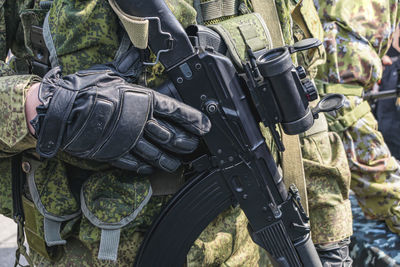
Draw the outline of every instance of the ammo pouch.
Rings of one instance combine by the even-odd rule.
[[[57,159],[49,159],[42,162],[29,159],[30,169],[28,173],[28,188],[36,209],[29,200],[24,199],[24,208],[27,215],[26,224],[28,240],[30,247],[48,259],[55,260],[49,253],[54,246],[67,244],[65,239],[72,233],[73,226],[83,214],[87,220],[82,219],[79,236],[90,236],[95,228],[101,228],[101,236],[91,236],[91,242],[100,241],[99,259],[116,260],[118,251],[120,231],[137,217],[151,197],[152,191],[149,180],[134,177],[131,172],[114,169],[108,171],[96,172],[88,176],[78,192],[72,191],[69,181],[75,178],[67,175],[68,165]]]
[[[257,56],[272,48],[272,40],[268,29],[264,21],[258,13],[250,13],[225,20],[216,24],[208,25],[208,27],[217,32],[223,40],[227,48],[227,55],[234,63],[237,68],[242,69],[242,62],[248,59],[247,56],[247,47],[249,47],[255,54]]]
[[[152,191],[149,181],[146,179],[133,178],[124,171],[116,170],[112,170],[107,172],[99,172],[89,178],[82,186],[80,195],[81,201],[81,208],[84,215],[93,225],[101,229],[100,247],[99,249],[98,258],[102,260],[117,260],[117,255],[121,229],[134,220],[143,209],[150,199]]]
[[[61,162],[56,160],[48,160],[41,163],[41,162],[30,160],[31,170],[28,174],[27,179],[30,194],[36,207],[44,218],[44,235],[47,246],[62,245],[66,244],[65,240],[61,238],[60,232],[62,223],[70,220],[80,215],[79,201],[74,197],[70,190],[67,178],[65,165]]]

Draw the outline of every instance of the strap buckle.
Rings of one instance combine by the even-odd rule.
[[[168,48],[159,50],[156,55],[156,60],[153,62],[143,62],[143,65],[149,66],[153,66],[157,64],[159,61],[160,56],[162,53],[166,53],[172,50],[173,48],[173,40],[172,35],[168,32],[164,32],[161,27],[161,22],[159,18],[157,17],[145,17],[142,19],[151,20],[155,20],[157,25],[158,31],[159,34],[163,35],[167,35],[166,41],[167,43],[167,47]]]

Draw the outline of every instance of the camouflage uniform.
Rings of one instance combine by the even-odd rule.
[[[29,40],[31,25],[42,25],[46,12],[38,7],[39,1],[28,0],[10,1],[0,0],[0,47],[1,59],[4,60],[10,47],[16,57],[8,65],[0,60],[0,106],[3,111],[0,117],[0,209],[0,213],[10,216],[12,211],[11,192],[11,156],[24,150],[26,154],[33,154],[35,140],[27,131],[24,109],[25,93],[26,89],[35,82],[40,81],[38,77],[28,74],[28,62],[33,53]],[[343,148],[337,135],[323,131],[311,132],[302,139],[303,153],[309,199],[313,238],[314,242],[319,243],[338,241],[351,235],[351,215],[348,197],[349,175],[347,164],[343,156]],[[66,0],[55,0],[50,10],[48,18],[58,62],[63,68],[64,75],[101,63],[112,61],[120,44],[120,31],[118,20],[105,0],[76,1]],[[118,258],[116,262],[98,260],[100,230],[92,225],[85,216],[80,216],[64,223],[61,235],[68,241],[59,257],[51,262],[32,249],[31,255],[37,266],[126,266],[132,263],[145,232],[155,214],[169,198],[160,196],[152,198],[133,222],[122,230],[118,253]],[[196,241],[188,256],[188,266],[210,265],[249,266],[266,265],[268,261],[264,252],[252,242],[246,230],[247,221],[242,211],[237,208],[231,208],[216,218]],[[58,204],[49,208],[56,213],[62,210],[75,209],[80,205],[69,196],[70,201],[65,201],[66,195],[54,196],[61,188],[72,187],[89,179],[98,177],[100,171],[114,182],[113,177],[127,177],[136,193],[145,194],[147,186],[146,179],[138,179],[135,173],[118,171],[105,164],[73,158],[64,153],[59,153],[55,159],[45,161],[44,166],[37,176],[46,178],[49,173],[60,179],[51,179],[49,197]],[[310,34],[321,33],[321,27],[314,13],[311,20],[306,21],[306,25],[309,29],[307,34],[299,27],[292,28],[291,12],[295,7],[295,1],[276,1],[284,38],[287,43],[293,43],[294,37],[298,40]],[[196,14],[192,1],[167,0],[168,5],[184,26],[195,23]],[[300,60],[311,70],[323,61],[323,50],[315,57],[304,54]],[[157,84],[162,76],[162,66],[156,66],[151,71],[150,83]],[[43,235],[42,215],[35,210],[37,232]],[[311,1],[304,1],[303,16],[313,8]],[[239,1],[246,6],[241,12],[247,12],[250,6],[248,1]]]
[[[400,266],[400,256],[399,252],[400,246],[400,236],[389,231],[385,223],[381,221],[370,220],[365,217],[361,208],[357,203],[356,197],[353,193],[350,197],[352,203],[352,207],[354,222],[354,233],[351,239],[350,254],[353,260],[353,266],[358,267],[358,266],[362,267],[366,266],[370,267],[377,266]]]
[[[357,92],[358,88],[369,90],[374,83],[380,79],[382,72],[381,59],[387,50],[391,35],[397,25],[399,16],[398,1],[342,1],[319,1],[319,13],[325,32],[324,43],[327,53],[327,64],[320,66],[318,74],[320,79],[331,84],[340,84],[341,91],[347,95],[345,107],[339,112],[331,115],[330,129],[336,131],[341,135],[346,151],[352,174],[351,186],[366,216],[375,219],[385,220],[392,232],[400,233],[400,210],[399,206],[400,194],[400,167],[397,161],[391,155],[378,129],[376,120],[370,111],[368,103],[364,102],[360,96],[362,90]]]

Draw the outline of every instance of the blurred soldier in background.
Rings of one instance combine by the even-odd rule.
[[[379,131],[381,131],[386,143],[395,159],[400,159],[400,137],[398,133],[400,129],[400,103],[399,98],[394,98],[384,99],[377,101],[376,115]],[[399,37],[399,28],[398,26],[393,36],[393,42],[385,56],[381,59],[384,66],[384,69],[381,81],[379,85],[379,91],[382,92],[390,90],[397,90],[400,65],[399,54],[400,56]]]
[[[345,94],[347,98],[344,108],[338,112],[334,112],[328,116],[329,129],[338,133],[342,137],[351,170],[351,186],[364,213],[368,218],[384,220],[392,232],[400,233],[400,173],[399,164],[391,154],[383,139],[382,135],[378,130],[378,126],[367,102],[362,99],[363,92],[370,90],[373,84],[381,78],[382,72],[382,64],[381,59],[385,54],[390,43],[392,34],[398,22],[399,16],[398,1],[394,0],[353,1],[339,0],[337,1],[320,1],[316,4],[325,33],[324,38],[324,43],[327,55],[327,62],[319,67],[318,75],[320,92],[322,94],[334,92]]]

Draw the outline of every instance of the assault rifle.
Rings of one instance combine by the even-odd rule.
[[[208,48],[194,47],[185,31],[162,0],[115,0],[120,9],[128,15],[149,20],[149,46],[166,69],[170,81],[161,90],[206,113],[212,123],[212,130],[202,139],[206,147],[206,152],[191,162],[195,175],[175,194],[152,225],[145,238],[136,259],[135,266],[182,266],[193,243],[203,230],[213,219],[230,206],[240,205],[249,220],[248,229],[253,240],[270,254],[278,266],[322,266],[310,236],[309,220],[301,205],[298,191],[294,184],[290,186],[289,191],[285,188],[282,177],[260,131],[259,122],[263,123],[270,128],[280,149],[284,149],[275,127],[279,122],[288,134],[297,134],[310,128],[318,112],[332,110],[341,105],[343,98],[339,95],[332,95],[321,101],[315,109],[310,110],[308,102],[316,98],[317,94],[311,81],[305,79],[304,69],[295,69],[291,60],[290,54],[298,51],[315,47],[322,43],[315,39],[304,41],[293,46],[283,47],[271,50],[257,57],[249,50],[250,60],[245,65],[246,74],[239,75],[230,60]]]
[[[397,84],[395,89],[391,89],[383,91],[375,92],[371,92],[364,94],[363,99],[369,101],[371,101],[383,99],[400,97],[400,84]]]
[[[382,88],[382,83],[381,86],[380,91],[376,92],[370,92],[366,93],[363,95],[363,99],[372,102],[374,102],[381,99],[384,99],[400,97],[400,79],[397,78],[400,77],[399,59],[398,57],[394,57],[393,59],[392,57],[393,64],[389,66],[386,67],[383,75],[382,80],[387,84],[388,82],[390,86],[389,89],[387,85],[386,84],[386,88]],[[398,79],[395,82],[394,79]],[[392,84],[396,83],[396,85]]]

